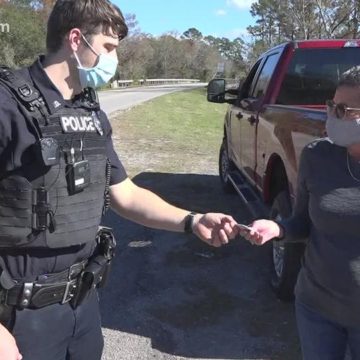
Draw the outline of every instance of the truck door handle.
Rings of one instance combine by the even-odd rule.
[[[243,114],[240,112],[239,111],[236,115],[236,116],[238,119],[242,119],[243,118]]]
[[[253,125],[255,124],[257,120],[254,115],[251,115],[248,119],[248,120],[252,126]]]

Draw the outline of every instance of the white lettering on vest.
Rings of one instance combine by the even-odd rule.
[[[63,131],[63,132],[67,133],[72,132],[96,132],[96,128],[94,124],[94,119],[90,116],[61,116],[60,119],[61,124]]]

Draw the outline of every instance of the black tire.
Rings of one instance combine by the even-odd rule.
[[[224,137],[220,150],[219,159],[219,171],[220,179],[224,192],[229,193],[234,193],[235,189],[228,177],[229,172],[233,169],[233,166],[230,161],[228,155],[227,145],[227,141]]]
[[[301,243],[289,243],[285,241],[272,241],[272,270],[271,285],[277,297],[281,300],[288,302],[294,300],[294,289],[299,271],[301,266],[301,260],[305,249],[305,245]],[[284,191],[277,195],[273,203],[270,213],[270,219],[279,220],[291,216],[291,205],[288,193]]]

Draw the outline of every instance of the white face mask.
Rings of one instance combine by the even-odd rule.
[[[328,114],[326,124],[326,128],[327,134],[329,138],[334,144],[345,147],[358,143],[360,143],[360,118],[350,119],[352,120],[346,120],[340,119],[333,115]]]
[[[76,59],[78,64],[77,69],[78,67],[80,81],[82,88],[89,87],[96,88],[104,85],[109,82],[111,78],[115,75],[118,64],[118,59],[107,54],[98,54],[86,39],[83,35],[81,35],[84,40],[89,47],[98,57],[97,65],[91,68],[87,68],[83,67],[77,54],[74,51],[74,55]]]

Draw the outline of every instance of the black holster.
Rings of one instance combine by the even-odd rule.
[[[78,285],[78,290],[76,295],[70,302],[74,308],[81,304],[81,303],[92,288],[98,288],[103,287],[106,285],[110,271],[111,263],[115,253],[116,241],[110,228],[104,227],[100,227],[96,238],[97,244],[97,248],[94,256],[90,258],[88,263],[79,278]]]

